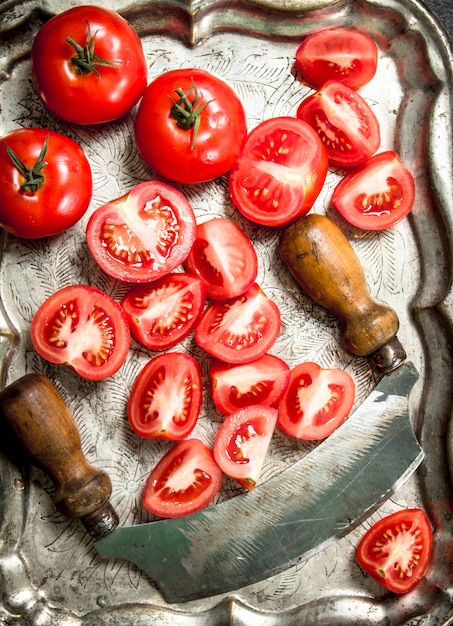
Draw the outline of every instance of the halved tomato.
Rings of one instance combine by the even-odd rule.
[[[127,318],[132,336],[140,343],[151,350],[164,350],[174,346],[188,336],[195,326],[203,310],[205,302],[204,286],[201,280],[196,276],[181,272],[172,272],[150,283],[134,285],[125,296],[122,301],[122,305]]]
[[[325,369],[312,362],[306,362],[295,366],[290,373],[290,378],[288,386],[279,405],[278,425],[283,431],[292,436],[306,440],[320,440],[326,438],[343,423],[350,413],[355,397],[355,385],[353,379],[346,371],[339,369]]]
[[[342,178],[334,190],[332,197],[332,203],[342,216],[350,223],[359,228],[366,230],[380,230],[388,228],[407,216],[412,209],[415,197],[415,183],[411,173],[402,163],[397,154],[392,151],[386,151],[373,156],[369,160],[355,168]]]
[[[356,89],[368,83],[374,76],[377,70],[378,54],[378,48],[376,43],[368,34],[353,28],[331,28],[314,32],[303,40],[296,52],[296,64],[299,71],[305,80],[316,88],[321,87],[323,83],[329,80],[338,80],[347,84],[352,88]]]
[[[203,313],[196,329],[195,337],[197,344],[212,356],[228,363],[245,363],[253,361],[264,355],[274,344],[280,332],[281,326],[280,312],[277,305],[265,295],[258,284],[254,283],[246,293],[228,300],[211,302]]]
[[[256,279],[258,267],[257,255],[254,246],[244,231],[231,220],[224,218],[213,218],[196,226],[196,238],[191,250],[184,264],[185,269],[199,277],[203,282],[205,289],[206,296],[213,299],[222,300],[238,296],[249,288]]]
[[[276,408],[259,405],[252,405],[227,416],[218,430],[214,443],[214,456],[217,463],[224,473],[238,481],[245,489],[252,490],[257,484],[276,424],[278,412]]]
[[[290,117],[280,117],[267,120],[258,125],[248,136],[241,153],[230,174],[230,194],[235,205],[244,216],[256,223],[269,226],[282,226],[290,223],[309,212],[320,192],[326,177],[328,165],[326,152],[316,132],[302,120]]]
[[[196,360],[186,353],[169,352],[156,356],[146,363],[138,375],[132,388],[127,408],[129,424],[135,433],[142,437],[175,440],[179,440],[188,436],[195,426],[199,417],[202,400],[202,381],[200,368]]]
[[[356,558],[360,566],[379,583],[391,591],[398,594],[404,594],[415,588],[425,575],[430,562],[432,551],[432,531],[430,523],[424,511],[418,508],[408,508],[389,515],[376,522],[366,533],[362,538],[356,549]]]
[[[290,367],[287,363],[278,357],[270,354],[266,354],[260,358],[250,363],[237,365],[216,360],[212,362],[210,369],[211,387],[213,401],[219,411],[226,415],[251,405],[277,406],[289,382]]]
[[[82,377],[92,380],[101,380],[112,375],[119,369],[126,359],[130,345],[130,331],[123,311],[120,305],[107,294],[95,288],[85,285],[73,285],[61,289],[48,298],[39,308],[33,318],[30,330],[32,342],[37,352],[49,362],[66,365]]]
[[[366,101],[353,89],[344,83],[332,80],[325,83],[319,90],[302,101],[297,110],[297,117],[310,124],[319,136],[327,151],[329,163],[336,166],[349,167],[357,165],[367,160],[376,152],[380,144],[380,130],[379,123],[373,111]]]
[[[221,488],[223,477],[222,471],[215,462],[212,451],[201,440],[193,438],[179,442],[164,455],[152,471],[146,483],[142,497],[142,502],[146,509],[158,516],[168,518],[182,517],[196,512],[207,506],[214,498]]]
[[[183,194],[170,185],[157,181],[147,181],[137,185],[129,193],[98,208],[92,215],[87,225],[86,234],[89,249],[101,269],[114,278],[122,281],[139,283],[152,281],[173,270],[186,259],[195,238],[196,222],[192,207]]]

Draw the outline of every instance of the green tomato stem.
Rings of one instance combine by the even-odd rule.
[[[91,38],[91,30],[89,22],[87,20],[87,36],[84,45],[82,46],[70,37],[67,37],[66,41],[73,46],[77,54],[71,60],[73,67],[81,74],[87,74],[94,71],[98,78],[102,77],[96,67],[106,67],[118,70],[117,64],[121,63],[121,61],[114,61],[106,59],[95,54],[95,46],[97,30]]]
[[[48,143],[48,135],[44,141],[37,161],[36,162],[33,167],[29,168],[25,165],[14,151],[5,143],[6,150],[16,168],[20,171],[25,180],[20,187],[22,191],[31,192],[35,193],[42,186],[45,181],[44,175],[42,173],[42,169],[48,164],[44,159],[47,151]]]
[[[180,128],[184,130],[193,130],[191,145],[191,149],[193,149],[198,132],[201,120],[201,112],[213,101],[203,102],[203,97],[199,93],[193,79],[191,88],[184,92],[181,88],[177,88],[173,91],[180,97],[176,101],[170,94],[169,97],[173,105],[170,110],[170,114]],[[193,98],[189,98],[193,92]]]

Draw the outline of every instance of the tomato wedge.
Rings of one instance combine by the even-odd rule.
[[[258,481],[276,424],[278,412],[276,408],[258,405],[252,405],[227,416],[219,428],[214,443],[214,456],[217,463],[224,473],[238,481],[240,485],[249,490],[253,490]]]
[[[378,59],[378,48],[376,42],[365,33],[353,28],[332,28],[315,32],[304,39],[296,52],[296,65],[303,78],[315,88],[321,87],[323,83],[329,80],[338,80],[344,82],[354,89],[360,88],[369,82],[376,74]]]
[[[253,222],[268,226],[280,226],[288,224],[305,215],[312,207],[321,190],[326,177],[328,165],[326,152],[316,132],[307,124],[299,119],[288,117],[280,117],[267,120],[258,125],[248,136],[241,153],[230,174],[230,194],[235,205],[242,214]]]
[[[126,195],[99,207],[92,215],[87,225],[86,234],[89,249],[101,269],[114,278],[122,281],[138,283],[152,281],[173,270],[185,260],[195,239],[196,223],[192,207],[183,194],[170,185],[157,181],[147,181],[136,186]]]
[[[280,312],[276,304],[264,294],[258,284],[254,283],[246,293],[228,300],[211,302],[203,313],[196,329],[195,337],[197,344],[212,356],[228,363],[245,363],[253,361],[264,355],[274,344],[280,332],[281,324]]]
[[[290,372],[290,378],[288,386],[279,405],[278,426],[286,433],[297,438],[307,440],[320,440],[326,438],[343,423],[350,413],[355,397],[355,387],[353,379],[346,371],[338,369],[325,369],[312,362],[306,362],[295,366]]]
[[[32,342],[38,354],[51,363],[66,365],[82,377],[92,380],[102,380],[112,375],[119,369],[126,359],[130,345],[130,331],[123,311],[120,305],[104,292],[86,285],[73,285],[61,289],[48,298],[39,308],[33,318],[30,330]]]
[[[327,81],[319,90],[302,101],[297,110],[297,117],[305,121],[313,127],[319,136],[327,151],[329,163],[336,166],[349,167],[357,165],[367,160],[376,152],[380,144],[380,130],[379,123],[373,111],[367,103],[354,89],[339,81]]]
[[[196,276],[181,272],[172,272],[151,283],[134,285],[125,296],[122,301],[122,305],[127,318],[132,336],[140,343],[151,350],[159,351],[171,348],[188,336],[195,326],[203,310],[205,301],[204,287],[202,281]]]
[[[379,583],[391,591],[398,594],[404,594],[415,588],[425,575],[430,562],[432,551],[432,531],[430,523],[424,511],[418,508],[409,508],[396,512],[381,519],[372,526],[362,538],[356,549],[356,558],[360,566]]]
[[[212,451],[201,440],[194,438],[179,442],[164,455],[152,471],[146,483],[142,497],[142,502],[146,509],[158,516],[168,518],[182,517],[196,512],[207,506],[214,498],[221,488],[223,477],[222,472],[216,463]]]
[[[223,300],[237,296],[245,292],[252,285],[256,278],[258,269],[257,255],[254,246],[243,230],[231,220],[224,218],[214,218],[196,226],[196,238],[191,250],[184,264],[185,269],[199,277],[203,281],[206,296],[212,299]]]
[[[226,415],[251,405],[277,406],[288,384],[290,369],[287,363],[278,357],[270,354],[266,354],[260,358],[250,363],[237,365],[216,360],[212,362],[210,369],[211,387],[212,397],[217,410]]]
[[[357,227],[366,230],[382,230],[392,226],[408,215],[413,206],[415,198],[415,183],[412,175],[402,163],[397,154],[392,151],[387,151],[375,155],[363,164],[356,167],[340,180],[332,195],[332,203],[339,212],[348,222]]]
[[[134,432],[142,437],[175,440],[179,440],[188,436],[195,426],[199,416],[202,399],[202,381],[200,368],[196,360],[186,353],[169,352],[159,355],[151,359],[142,369],[136,379],[131,391],[127,409],[129,423]]]

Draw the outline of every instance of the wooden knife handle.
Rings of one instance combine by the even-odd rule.
[[[5,422],[32,463],[43,470],[51,479],[55,488],[54,501],[57,508],[68,518],[81,518],[89,532],[96,537],[103,536],[115,528],[118,523],[118,519],[109,502],[112,489],[111,481],[107,474],[89,464],[82,451],[79,432],[70,411],[56,388],[46,377],[36,374],[28,374],[10,385],[0,392],[0,418]]]
[[[363,356],[373,355],[376,365],[385,370],[394,369],[407,357],[396,336],[399,328],[399,321],[394,309],[374,299],[369,293],[363,268],[353,248],[343,233],[330,218],[324,215],[310,214],[290,226],[283,234],[280,241],[280,253],[287,266],[301,287],[314,301],[334,313],[341,323],[344,347],[354,355]]]

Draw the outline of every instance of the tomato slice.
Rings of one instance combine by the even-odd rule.
[[[432,551],[432,531],[430,523],[424,511],[418,508],[410,508],[398,511],[381,519],[372,526],[361,539],[356,550],[356,558],[360,566],[379,583],[391,591],[398,594],[404,594],[414,589],[425,575],[430,562]]]
[[[179,440],[188,436],[195,426],[199,417],[202,400],[202,381],[200,368],[196,360],[186,353],[169,352],[159,355],[151,359],[142,369],[136,379],[131,391],[127,409],[129,423],[134,432],[142,437],[175,440]]]
[[[327,154],[316,132],[307,124],[301,120],[289,117],[279,117],[263,121],[249,134],[239,157],[230,174],[230,194],[235,205],[244,216],[256,223],[269,226],[280,226],[288,224],[305,215],[312,207],[322,188],[328,169]]]
[[[295,366],[290,372],[290,378],[288,386],[279,405],[278,425],[286,433],[297,438],[307,440],[321,440],[328,436],[345,421],[349,414],[353,405],[355,397],[355,387],[353,379],[346,371],[338,369],[325,369],[312,362],[306,362]]]
[[[159,351],[171,348],[188,336],[195,326],[203,310],[205,301],[204,287],[202,281],[196,276],[181,272],[176,272],[167,274],[151,283],[134,285],[125,296],[122,301],[122,305],[127,318],[132,336],[140,343],[151,350]]]
[[[380,230],[388,228],[398,222],[409,214],[413,206],[415,198],[415,183],[412,175],[402,163],[397,154],[392,151],[386,151],[373,156],[369,160],[355,168],[342,178],[334,190],[332,197],[332,203],[342,216],[350,223],[359,228],[366,230]]]
[[[314,128],[326,148],[329,162],[333,166],[349,167],[357,165],[367,160],[376,152],[380,144],[380,130],[379,123],[374,113],[369,105],[356,91],[340,81],[327,81],[319,90],[302,101],[297,110],[297,117],[304,120]]]
[[[196,223],[192,207],[183,194],[168,184],[156,181],[148,181],[137,185],[126,195],[99,207],[92,215],[87,226],[86,233],[89,249],[101,269],[114,278],[128,282],[150,282],[173,270],[185,260],[195,239]]]
[[[214,498],[221,488],[223,477],[222,471],[215,462],[212,451],[201,440],[194,438],[179,442],[164,455],[152,471],[146,483],[142,497],[142,502],[146,509],[158,516],[168,518],[182,517],[196,512],[207,506]]]
[[[278,412],[276,408],[259,405],[251,405],[227,416],[220,426],[214,442],[214,456],[217,463],[224,473],[238,481],[240,485],[249,490],[253,490],[258,481],[276,424]]]
[[[352,28],[332,28],[315,32],[304,39],[296,52],[296,65],[303,78],[315,88],[321,87],[323,83],[329,80],[338,80],[344,82],[354,89],[360,88],[369,82],[376,74],[378,59],[378,48],[376,43],[368,34]]]
[[[246,291],[256,279],[258,267],[257,255],[254,246],[243,230],[231,220],[223,218],[215,218],[198,225],[196,229],[196,238],[191,250],[184,264],[186,270],[198,276],[203,282],[205,289],[206,296],[212,299],[222,300],[238,296]]]
[[[32,320],[30,331],[32,342],[37,352],[49,362],[66,365],[82,377],[92,380],[101,380],[114,374],[125,361],[130,345],[130,331],[123,311],[120,305],[104,292],[86,285],[72,285],[59,290],[52,295],[39,307]]]
[[[266,354],[260,358],[250,363],[237,365],[216,360],[212,362],[210,369],[211,387],[212,397],[217,410],[226,415],[251,405],[277,406],[288,384],[290,369],[287,363],[276,356],[270,354]]]
[[[274,344],[280,332],[281,324],[280,312],[276,304],[264,294],[258,284],[254,283],[246,293],[228,300],[211,302],[203,313],[196,329],[195,337],[197,344],[212,356],[228,363],[245,363],[253,361],[264,355]]]

